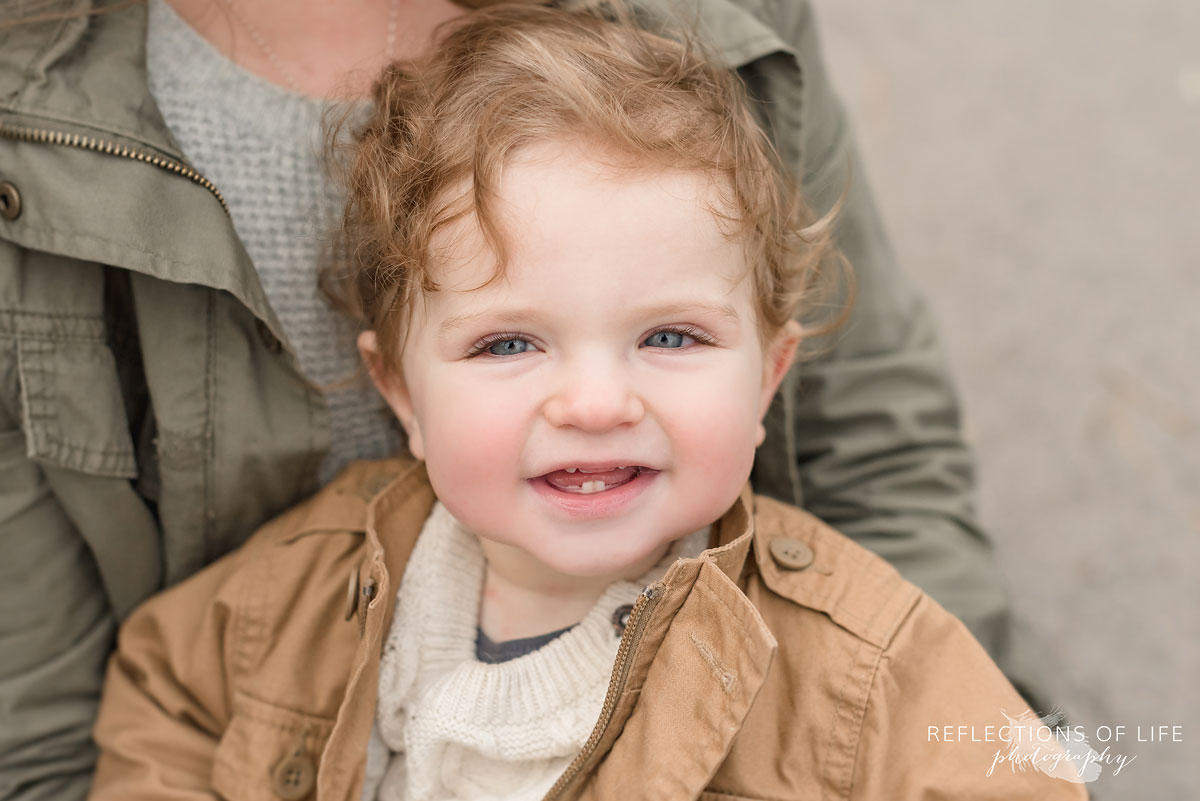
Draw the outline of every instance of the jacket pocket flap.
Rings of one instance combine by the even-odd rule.
[[[23,423],[28,458],[99,476],[135,478],[137,474],[136,460],[115,362],[105,339],[103,320],[87,317],[55,317],[19,314],[15,322]]]
[[[219,743],[214,757],[212,780],[213,787],[222,797],[235,801],[277,801],[288,794],[280,792],[279,782],[287,780],[281,767],[286,763],[310,770],[314,788],[320,758],[333,726],[334,720],[289,709],[234,691],[232,717]],[[313,796],[309,793],[293,797],[302,798]]]

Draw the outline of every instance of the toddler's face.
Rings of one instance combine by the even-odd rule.
[[[671,542],[716,520],[735,501],[751,470],[755,447],[763,437],[761,419],[795,349],[797,328],[789,327],[765,353],[756,328],[752,288],[740,244],[726,239],[709,209],[717,194],[705,176],[691,173],[615,169],[596,162],[579,146],[547,145],[528,148],[506,169],[501,190],[509,258],[505,277],[481,289],[495,265],[473,223],[457,225],[437,241],[447,259],[435,275],[442,288],[413,302],[410,330],[401,358],[402,375],[376,379],[408,431],[414,454],[424,459],[436,494],[460,522],[481,538],[506,545],[533,570],[564,576],[625,576]]]

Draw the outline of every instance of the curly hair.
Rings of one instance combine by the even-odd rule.
[[[340,152],[348,199],[340,232],[342,262],[322,276],[322,286],[334,303],[366,328],[376,330],[385,367],[396,368],[406,329],[407,307],[417,291],[436,292],[437,255],[430,248],[438,231],[471,214],[496,258],[495,280],[505,273],[506,247],[497,219],[498,185],[506,164],[523,146],[551,141],[597,142],[620,156],[622,165],[700,171],[711,177],[723,196],[720,208],[711,209],[726,236],[738,238],[744,246],[755,292],[760,339],[767,343],[788,320],[816,307],[824,279],[853,281],[831,241],[835,209],[815,222],[796,180],[782,162],[755,117],[742,82],[734,71],[706,55],[693,36],[679,42],[639,29],[624,12],[570,11],[533,5],[500,5],[477,11],[452,24],[434,52],[419,64],[389,67],[375,85],[373,114],[355,133],[348,152]],[[839,325],[848,310],[848,302],[836,318],[807,332],[820,335]],[[332,130],[334,143],[349,117]]]

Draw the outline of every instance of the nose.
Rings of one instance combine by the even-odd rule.
[[[543,413],[547,421],[555,427],[570,427],[592,433],[600,433],[625,425],[634,425],[645,416],[645,405],[620,370],[607,369],[594,365],[589,369],[577,371],[563,377],[563,382],[544,404]]]

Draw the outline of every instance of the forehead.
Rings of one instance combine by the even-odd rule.
[[[441,231],[433,241],[435,279],[442,289],[425,300],[477,307],[517,296],[553,303],[568,297],[590,297],[596,302],[617,303],[646,300],[648,294],[667,301],[683,293],[710,298],[748,294],[748,282],[743,244],[727,234],[720,215],[728,208],[720,185],[703,172],[634,165],[618,155],[580,143],[558,142],[528,146],[506,165],[494,207],[497,229],[507,256],[502,278],[489,284],[497,265],[474,216],[467,216]]]

